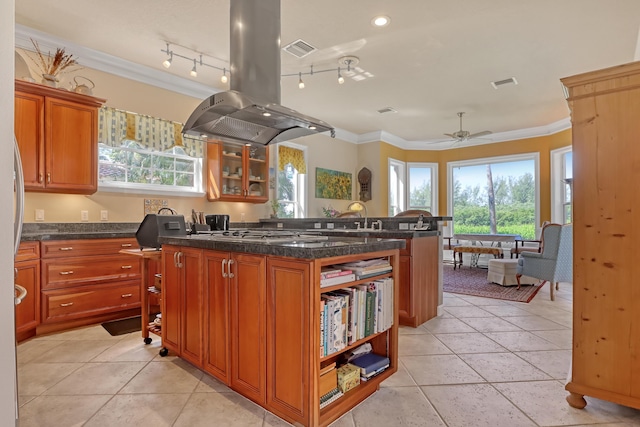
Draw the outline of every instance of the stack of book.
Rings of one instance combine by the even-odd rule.
[[[320,397],[320,409],[321,409],[343,396],[344,393],[337,388],[339,387],[335,387],[335,388]]]
[[[351,360],[350,363],[360,368],[360,373],[361,381],[366,381],[377,375],[387,369],[390,365],[390,361],[388,357],[383,356],[373,353],[368,353]]]
[[[357,278],[351,269],[345,268],[337,267],[324,267],[321,272],[320,283],[321,288],[337,285],[353,281]]]
[[[353,272],[358,280],[390,272],[393,269],[387,259],[379,258],[381,259],[375,259],[341,264],[341,268],[349,269]]]
[[[338,351],[372,334],[383,332],[393,325],[393,279],[389,277],[322,294],[320,304],[320,356],[323,357]]]

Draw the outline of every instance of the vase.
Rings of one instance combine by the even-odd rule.
[[[49,74],[42,74],[42,84],[55,88],[57,88],[58,84],[58,80],[56,76]]]

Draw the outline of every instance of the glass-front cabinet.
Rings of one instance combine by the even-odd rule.
[[[242,145],[220,141],[208,142],[207,153],[207,198],[211,201],[237,201],[257,203],[262,203],[268,201],[268,150],[266,146]]]

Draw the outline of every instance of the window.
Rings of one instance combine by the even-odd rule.
[[[551,207],[551,222],[558,223],[564,224],[572,222],[572,191],[573,187],[572,166],[572,148],[571,146],[551,151],[551,198],[552,202]]]
[[[102,107],[99,112],[98,179],[100,190],[115,191],[138,191],[148,193],[169,193],[201,195],[203,191],[202,182],[202,169],[203,145],[201,140],[181,135],[182,124],[122,111],[107,107]]]
[[[408,209],[419,209],[428,211],[437,216],[437,208],[436,204],[437,198],[437,186],[433,184],[436,182],[437,164],[423,163],[407,163],[408,171]]]
[[[449,212],[454,217],[454,233],[478,233],[517,234],[527,239],[535,239],[539,215],[539,155],[537,153],[515,156],[509,156],[448,163]]]
[[[306,155],[306,147],[300,145],[289,143],[281,143],[277,145],[278,151],[278,167],[276,191],[279,205],[277,211],[277,216],[281,218],[301,218],[305,217],[306,205],[306,174],[307,170]]]
[[[388,160],[389,170],[389,174],[388,178],[389,182],[388,189],[389,187],[388,205],[388,215],[392,217],[406,209],[405,198],[405,163],[395,159],[389,158]]]

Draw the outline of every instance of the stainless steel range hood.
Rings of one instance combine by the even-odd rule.
[[[334,137],[334,130],[329,124],[280,105],[280,0],[230,0],[230,28],[231,90],[215,94],[203,101],[190,116],[184,127],[184,133],[246,143],[267,144],[285,141],[310,134],[329,131]]]

